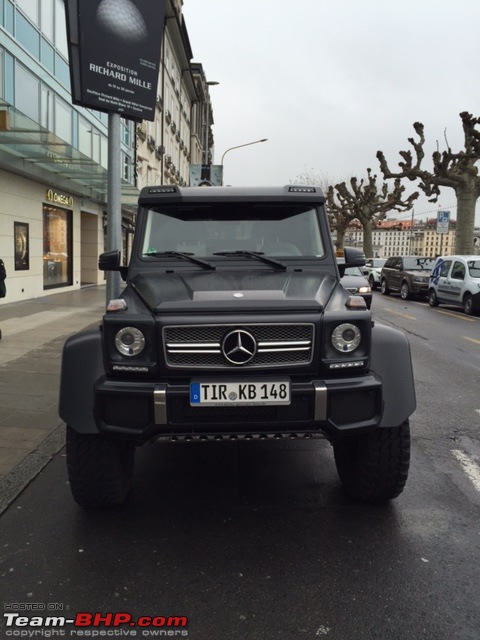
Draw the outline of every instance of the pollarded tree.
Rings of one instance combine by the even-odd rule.
[[[334,194],[334,186],[329,186],[326,193],[327,198],[326,205],[326,209],[330,228],[332,232],[335,231],[335,246],[338,252],[343,250],[346,231],[351,223],[356,218],[353,214],[345,208],[339,203],[335,201]]]
[[[363,250],[367,257],[373,256],[372,239],[372,231],[380,220],[384,219],[387,212],[392,210],[403,211],[411,209],[413,201],[419,196],[417,191],[404,199],[405,188],[401,183],[400,179],[395,180],[393,190],[389,190],[389,185],[385,181],[381,186],[377,186],[377,176],[367,169],[368,178],[366,182],[363,177],[359,182],[355,176],[350,179],[350,187],[344,182],[329,187],[327,194],[327,207],[332,216],[348,221],[346,227],[352,220],[357,219],[363,226]]]
[[[336,237],[335,245],[338,250],[343,249],[344,241],[344,237],[347,229],[353,218],[346,213],[340,210],[330,210],[327,200],[326,209],[331,232],[336,231]],[[318,174],[313,168],[309,169],[305,167],[304,171],[297,175],[293,183],[295,184],[313,186],[319,186],[327,197],[327,195],[331,184],[334,182],[327,174]]]
[[[437,150],[433,154],[433,173],[421,167],[425,155],[424,150],[425,141],[423,124],[416,122],[413,126],[418,137],[418,142],[413,138],[408,139],[415,152],[415,160],[411,151],[399,151],[403,161],[397,163],[402,171],[392,172],[389,168],[383,152],[377,151],[377,157],[380,162],[382,172],[385,178],[407,178],[412,181],[420,180],[419,186],[432,202],[437,202],[440,192],[440,187],[449,187],[455,190],[457,201],[457,226],[455,251],[459,254],[474,254],[474,231],[476,202],[480,196],[480,180],[477,163],[480,159],[480,132],[477,127],[480,123],[480,118],[475,118],[466,111],[460,114],[464,133],[465,149],[454,154],[447,142],[447,150],[442,152]]]

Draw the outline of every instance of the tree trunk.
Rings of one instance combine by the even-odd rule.
[[[364,221],[363,224],[363,250],[367,258],[371,257],[373,256],[372,239],[372,226],[373,226],[371,221]]]
[[[343,249],[344,247],[344,239],[346,231],[346,228],[341,227],[337,227],[336,230],[336,236],[335,245],[336,249]]]
[[[469,255],[474,253],[474,237],[475,215],[476,201],[480,195],[473,185],[459,185],[456,190],[457,200],[457,225],[456,232],[455,253],[461,255]]]

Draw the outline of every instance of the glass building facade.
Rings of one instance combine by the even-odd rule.
[[[72,105],[70,95],[70,82],[64,0],[0,0],[0,256],[14,259],[13,279],[9,277],[9,298],[13,300],[42,295],[60,287],[77,287],[83,284],[98,284],[103,277],[95,266],[98,253],[103,250],[108,168],[108,114]],[[121,165],[122,169],[122,202],[132,204],[138,193],[135,184],[135,124],[122,119]],[[29,253],[28,268],[17,268],[15,246],[19,246],[18,228],[27,229]]]

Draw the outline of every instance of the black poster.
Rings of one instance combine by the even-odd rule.
[[[165,14],[165,0],[67,0],[66,5],[72,91],[72,101],[76,104],[108,112],[115,112],[135,120],[153,120],[157,90],[160,54]]]

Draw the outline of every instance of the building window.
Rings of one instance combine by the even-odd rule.
[[[72,111],[71,107],[57,96],[55,98],[55,133],[62,139],[70,145],[72,142]]]
[[[0,98],[4,98],[4,51],[1,47],[0,50]]]
[[[65,8],[63,0],[56,0],[55,13],[55,45],[58,51],[67,59],[68,57],[68,48],[66,30]]]
[[[38,32],[35,28],[21,13],[17,12],[16,17],[16,28],[15,32],[18,42],[33,55],[36,59],[40,59],[40,37]]]
[[[44,85],[42,85],[41,90],[41,105],[40,122],[41,126],[42,126],[50,131],[53,131],[54,114],[54,93],[50,90]]]
[[[38,0],[16,0],[17,6],[31,19],[34,24],[38,25]]]
[[[53,0],[42,0],[40,5],[41,11],[41,31],[53,44],[54,40],[54,19]]]
[[[15,66],[15,108],[36,122],[39,122],[39,81],[35,76],[31,74],[21,65],[17,63]]]
[[[78,148],[81,153],[91,158],[92,152],[92,128],[89,122],[79,116],[78,131]]]
[[[50,73],[54,74],[54,65],[55,55],[53,46],[48,43],[49,42],[42,37],[40,47],[41,47],[40,56],[40,60],[43,65]]]
[[[55,53],[55,75],[56,77],[64,87],[70,88],[70,81],[69,68],[67,62],[57,53]]]
[[[43,257],[44,289],[50,289],[60,287],[72,285],[72,212],[64,209],[49,205],[43,205]]]
[[[5,26],[7,30],[13,35],[14,31],[14,10],[12,2],[7,1],[5,5]]]

